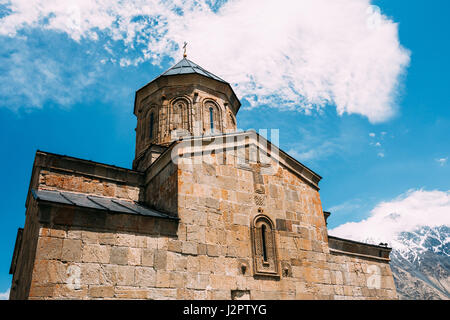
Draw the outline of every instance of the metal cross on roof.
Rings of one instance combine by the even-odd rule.
[[[187,57],[186,50],[187,42],[184,42],[183,48],[184,50],[183,57],[186,58]]]

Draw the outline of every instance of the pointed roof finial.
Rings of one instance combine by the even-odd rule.
[[[187,42],[184,42],[183,49],[184,49],[183,58],[186,58],[187,57],[186,50]]]

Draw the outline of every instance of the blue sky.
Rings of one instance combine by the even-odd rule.
[[[11,278],[8,274],[17,228],[23,227],[25,218],[25,200],[36,150],[42,150],[130,168],[134,156],[135,120],[133,113],[134,92],[175,63],[182,56],[178,46],[185,36],[189,42],[189,58],[234,85],[243,103],[237,118],[240,129],[280,129],[280,147],[322,176],[320,195],[324,210],[333,211],[328,223],[331,229],[348,222],[366,219],[379,204],[410,196],[411,190],[444,192],[447,210],[450,185],[450,106],[449,21],[447,16],[450,6],[448,1],[361,1],[378,7],[389,28],[377,34],[369,44],[382,47],[380,60],[364,56],[364,49],[355,56],[363,67],[362,71],[375,75],[350,84],[337,82],[330,91],[327,84],[336,74],[324,79],[311,72],[312,66],[341,69],[340,74],[345,73],[348,61],[338,58],[347,56],[346,51],[322,57],[331,60],[330,65],[322,66],[319,60],[310,59],[304,46],[275,25],[271,26],[270,34],[246,34],[253,39],[258,35],[261,41],[244,50],[222,50],[224,57],[214,51],[224,41],[199,49],[203,23],[217,20],[225,22],[210,27],[222,36],[227,36],[227,25],[234,21],[233,7],[226,7],[225,1],[208,1],[205,8],[197,9],[198,4],[175,9],[178,18],[201,11],[199,26],[179,20],[187,25],[187,35],[183,35],[183,28],[164,23],[164,8],[152,18],[140,17],[129,21],[145,21],[134,25],[133,32],[125,31],[118,21],[105,28],[101,16],[93,23],[73,31],[66,18],[51,24],[47,21],[64,14],[51,7],[34,20],[32,14],[25,12],[13,23],[4,19],[23,9],[21,1],[2,1],[0,6],[0,146],[2,153],[0,166],[2,175],[0,210],[0,292],[5,292],[10,286]],[[350,41],[331,36],[329,41],[316,42],[308,38],[304,41],[319,52],[334,52],[341,42]],[[294,18],[289,26],[279,23],[286,28],[298,27],[300,37],[303,30],[326,39],[334,32],[319,29],[315,23],[297,25]],[[351,9],[343,8],[345,20],[357,24],[358,16]],[[240,5],[236,0],[237,9],[251,11],[252,0]],[[356,96],[355,103],[342,103],[341,97]],[[319,19],[327,9],[319,4],[316,11]],[[347,22],[335,30],[355,29]],[[277,36],[290,38],[286,43],[276,42]],[[374,71],[368,61],[381,61]],[[229,33],[230,41],[245,40]],[[261,57],[266,63],[257,64],[254,57]],[[286,79],[287,86],[273,79]],[[310,64],[299,65],[303,57]],[[261,74],[265,67],[272,69]]]

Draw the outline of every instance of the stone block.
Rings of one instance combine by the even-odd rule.
[[[167,251],[163,250],[156,250],[154,253],[154,265],[153,265],[155,270],[165,270],[167,267]]]
[[[234,276],[220,275],[212,274],[211,276],[210,274],[210,279],[211,287],[214,288],[224,290],[230,290],[235,289],[236,285],[236,280]],[[231,290],[230,293],[231,295]]]
[[[100,284],[100,268],[98,264],[86,263],[80,265],[81,275],[81,284],[86,285],[96,285]]]
[[[55,288],[56,284],[37,284],[39,283],[33,284],[33,282],[30,288],[29,295],[30,300],[31,299],[36,298],[41,299],[47,297],[53,297],[54,295]]]
[[[253,205],[253,195],[250,193],[236,192],[237,202],[241,204],[252,205]]]
[[[136,240],[136,247],[139,248],[147,248],[147,236],[139,236],[137,235],[135,236]]]
[[[136,247],[136,236],[133,234],[123,233],[119,233],[115,235],[115,245],[117,246]]]
[[[114,295],[114,287],[112,286],[90,286],[88,292],[90,297],[93,298],[103,298],[101,299],[108,298],[112,298]]]
[[[187,278],[187,274],[183,272],[170,272],[170,287],[177,288],[185,288],[186,286]]]
[[[219,246],[210,244],[209,243],[206,247],[207,251],[207,255],[211,257],[215,257],[219,256]]]
[[[111,250],[111,254],[109,263],[113,264],[122,265],[127,265],[128,261],[128,248],[124,247],[112,247]]]
[[[76,289],[66,284],[56,284],[54,287],[53,298],[60,299],[75,299],[79,300],[86,299],[89,297],[88,292],[88,285],[81,285],[81,286],[76,288]]]
[[[34,265],[32,273],[32,281],[40,284],[59,283],[65,283],[67,276],[66,269],[66,265],[59,261],[55,260],[37,260]]]
[[[197,247],[197,243],[195,242],[190,241],[186,241],[182,243],[182,253],[185,254],[196,255],[198,254]]]
[[[99,280],[101,285],[115,285],[117,284],[118,272],[118,267],[120,266],[115,265],[111,265],[107,264],[107,265],[100,264],[99,267]]]
[[[156,272],[153,268],[147,267],[136,267],[135,270],[135,286],[142,287],[154,287],[156,284]]]
[[[131,266],[117,266],[116,272],[115,276],[117,285],[126,286],[131,286],[135,285],[135,267]]]
[[[102,245],[94,244],[84,244],[82,250],[82,262],[87,262],[108,263],[110,260],[110,255],[111,247]]]
[[[106,232],[99,232],[98,235],[98,243],[102,245],[114,245],[116,241],[115,239],[115,235],[114,233]]]
[[[163,270],[157,270],[156,273],[156,287],[163,288],[168,288],[172,286],[170,272]]]
[[[168,243],[168,250],[174,252],[182,252],[182,242],[179,240],[174,240],[170,239]]]
[[[82,236],[83,243],[92,244],[98,244],[99,242],[99,232],[91,231],[87,230],[83,230],[81,233],[81,238]]]
[[[60,259],[61,257],[62,251],[63,239],[50,237],[40,237],[38,241],[38,244],[36,256],[40,259]]]
[[[218,210],[219,209],[219,205],[220,201],[218,199],[210,197],[206,197],[208,198],[205,198],[205,207],[214,209]]]
[[[199,260],[196,256],[188,256],[186,260],[186,270],[189,272],[199,272],[200,269]]]
[[[233,223],[239,225],[246,226],[250,226],[250,220],[248,215],[236,214],[234,214],[233,217]]]
[[[147,266],[151,267],[154,265],[154,261],[155,249],[143,249],[142,254],[142,266]]]
[[[82,239],[82,231],[80,230],[76,230],[68,229],[66,235],[67,233],[67,238],[70,239]]]
[[[205,273],[206,274],[198,273],[191,273],[193,274],[188,274],[186,288],[191,289],[202,290],[206,289],[209,284],[209,281],[210,275]]]
[[[141,251],[143,251],[139,248],[128,248],[128,265],[141,265]]]
[[[156,300],[173,300],[177,299],[177,289],[171,288],[151,288],[149,289],[148,290],[148,294],[147,299]]]
[[[186,237],[187,241],[205,242],[205,228],[201,226],[197,225],[187,225],[186,228]]]
[[[199,255],[206,255],[207,253],[207,245],[203,243],[199,243],[197,248],[198,254]]]
[[[82,242],[81,240],[71,239],[64,239],[63,242],[62,252],[61,259],[63,261],[72,261],[77,262],[81,260],[82,250]]]
[[[144,300],[142,299],[147,299],[148,295],[148,290],[146,289],[142,289],[134,287],[126,286],[118,286],[113,289],[115,289],[115,293],[114,297],[120,299],[124,299],[128,300],[135,299]]]
[[[157,245],[157,249],[162,250],[167,250],[168,248],[168,243],[169,239],[166,237],[158,237],[157,239],[156,237]]]

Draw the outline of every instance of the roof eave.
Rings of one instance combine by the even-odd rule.
[[[134,107],[134,114],[136,114],[137,102],[137,97],[138,93],[159,79],[165,77],[172,77],[176,76],[193,75],[193,74],[215,81],[220,82],[226,85],[230,88],[232,94],[237,102],[238,102],[236,110],[236,114],[238,112],[241,106],[241,103],[237,96],[232,87],[228,82],[215,79],[198,73],[191,73],[187,74],[181,74],[165,75],[163,74],[157,77],[139,89],[135,92]]]

